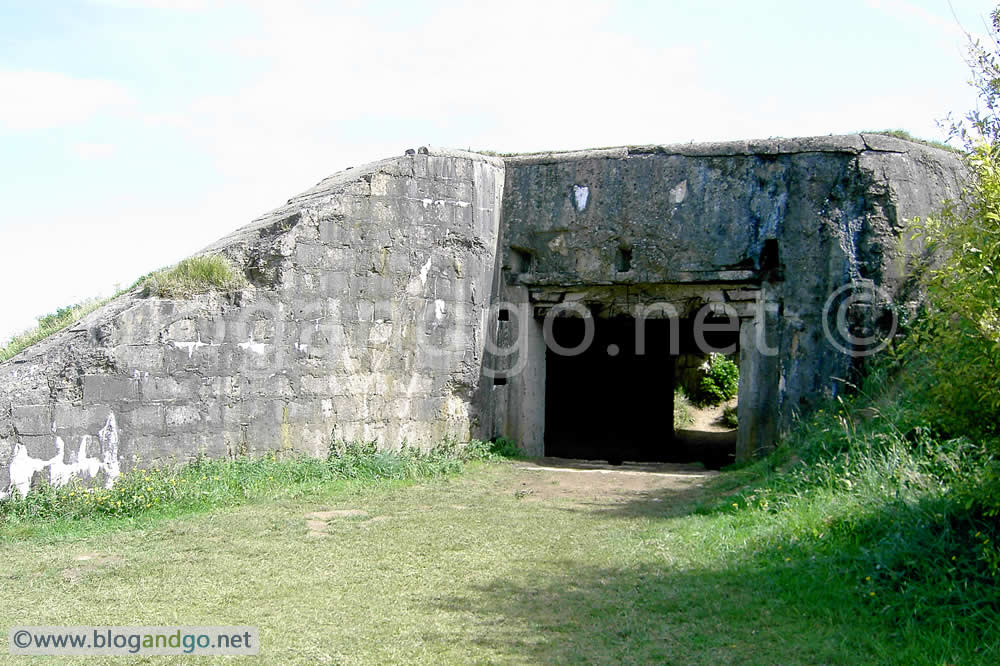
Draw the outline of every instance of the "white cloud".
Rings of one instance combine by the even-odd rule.
[[[76,78],[56,72],[0,70],[0,99],[4,100],[0,107],[0,127],[16,131],[44,129],[72,125],[82,122],[99,111],[111,107],[121,107],[131,103],[131,98],[124,88],[113,82],[95,79]]]
[[[908,19],[917,21],[934,30],[939,36],[940,40],[951,44],[955,43],[955,38],[969,37],[989,42],[988,38],[982,33],[977,30],[986,26],[981,24],[973,26],[964,25],[953,12],[947,16],[942,16],[920,6],[908,0],[865,0],[867,6],[881,11],[893,17],[904,17]],[[941,3],[942,10],[951,3]],[[986,17],[988,12],[984,12],[980,17]]]
[[[219,0],[90,0],[91,4],[126,9],[152,9],[186,11],[197,11],[207,9],[222,4]]]
[[[115,146],[111,144],[101,143],[80,142],[73,145],[73,152],[80,158],[86,160],[90,160],[106,158],[112,156],[115,152]]]

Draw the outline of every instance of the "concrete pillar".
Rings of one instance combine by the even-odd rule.
[[[530,318],[518,323],[525,328],[520,337],[521,343],[519,353],[523,355],[522,367],[516,378],[512,378],[511,385],[512,390],[508,397],[507,431],[513,433],[514,439],[529,456],[544,456],[545,408],[546,359],[546,348],[541,320]]]
[[[778,435],[778,415],[781,372],[779,350],[778,306],[762,300],[754,318],[742,320],[740,328],[740,372],[738,394],[738,436],[736,450],[736,461],[744,461],[763,454],[772,449]]]

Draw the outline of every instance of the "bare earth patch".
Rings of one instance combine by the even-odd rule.
[[[333,510],[313,512],[306,514],[306,526],[309,531],[308,535],[312,537],[321,536],[325,535],[331,522],[340,519],[367,519],[359,521],[363,523],[375,523],[388,520],[389,516],[378,516],[370,519],[370,514],[366,511],[358,509],[340,509],[338,510]]]
[[[561,500],[593,506],[595,503],[613,505],[644,499],[661,502],[661,496],[688,492],[701,486],[718,472],[706,470],[696,465],[665,463],[630,463],[614,466],[602,462],[556,458],[541,458],[536,460],[517,464],[518,473],[513,478],[515,485],[512,490],[516,498],[537,501]]]

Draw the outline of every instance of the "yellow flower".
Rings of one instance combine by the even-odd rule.
[[[870,582],[871,578],[870,576],[866,576],[865,580]]]
[[[869,593],[869,596],[875,596],[875,592],[873,591]]]

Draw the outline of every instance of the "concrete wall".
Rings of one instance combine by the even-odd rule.
[[[387,447],[406,442],[429,445],[448,437],[466,441],[479,418],[473,399],[479,385],[484,323],[493,278],[503,176],[502,162],[481,156],[454,154],[410,155],[339,173],[206,250],[225,254],[245,270],[255,286],[235,294],[199,296],[186,301],[126,296],[0,367],[0,492],[25,491],[34,477],[47,477],[55,483],[98,474],[108,482],[132,466],[185,459],[200,452],[216,457],[254,451],[292,449],[324,456],[332,440],[377,440]]]
[[[376,439],[385,446],[506,435],[538,454],[544,443],[546,343],[540,318],[562,303],[575,303],[603,317],[633,312],[635,305],[667,304],[685,318],[706,304],[741,318],[741,444],[744,455],[768,446],[795,413],[849,372],[856,359],[837,351],[823,336],[823,304],[833,290],[882,284],[898,301],[915,297],[906,280],[912,256],[921,251],[904,238],[905,221],[958,194],[959,161],[949,153],[885,137],[853,136],[666,147],[656,146],[497,159],[468,153],[436,152],[387,160],[337,174],[204,251],[224,254],[245,271],[253,286],[239,292],[172,301],[129,294],[0,366],[0,493],[22,492],[41,477],[62,484],[75,477],[113,481],[124,469],[206,453],[212,457],[287,448],[322,456],[334,439]],[[876,325],[877,307],[849,312],[852,329],[862,333]],[[748,339],[781,349],[776,356],[760,356]],[[509,302],[513,316],[500,322],[496,305]]]
[[[817,396],[833,389],[838,378],[847,378],[858,358],[841,352],[824,336],[823,315],[826,298],[846,285],[845,295],[882,285],[897,301],[915,297],[906,279],[915,252],[903,231],[909,217],[932,212],[944,199],[959,196],[960,161],[950,153],[893,138],[867,135],[664,147],[658,146],[513,157],[507,160],[500,256],[505,259],[498,300],[531,303],[528,311],[540,316],[555,304],[569,300],[587,306],[597,317],[627,314],[636,304],[671,303],[682,315],[706,304],[731,306],[743,320],[760,320],[743,329],[740,448],[743,455],[771,445],[778,431]],[[540,454],[544,437],[534,397],[544,389],[544,374],[511,372],[503,399],[507,432],[520,432],[526,448]],[[853,308],[848,318],[853,336],[868,334],[878,325],[879,308]],[[518,367],[521,358],[517,354],[490,360],[501,368]],[[781,352],[764,358],[746,342],[758,341]],[[506,324],[500,338],[509,341],[517,325]]]

